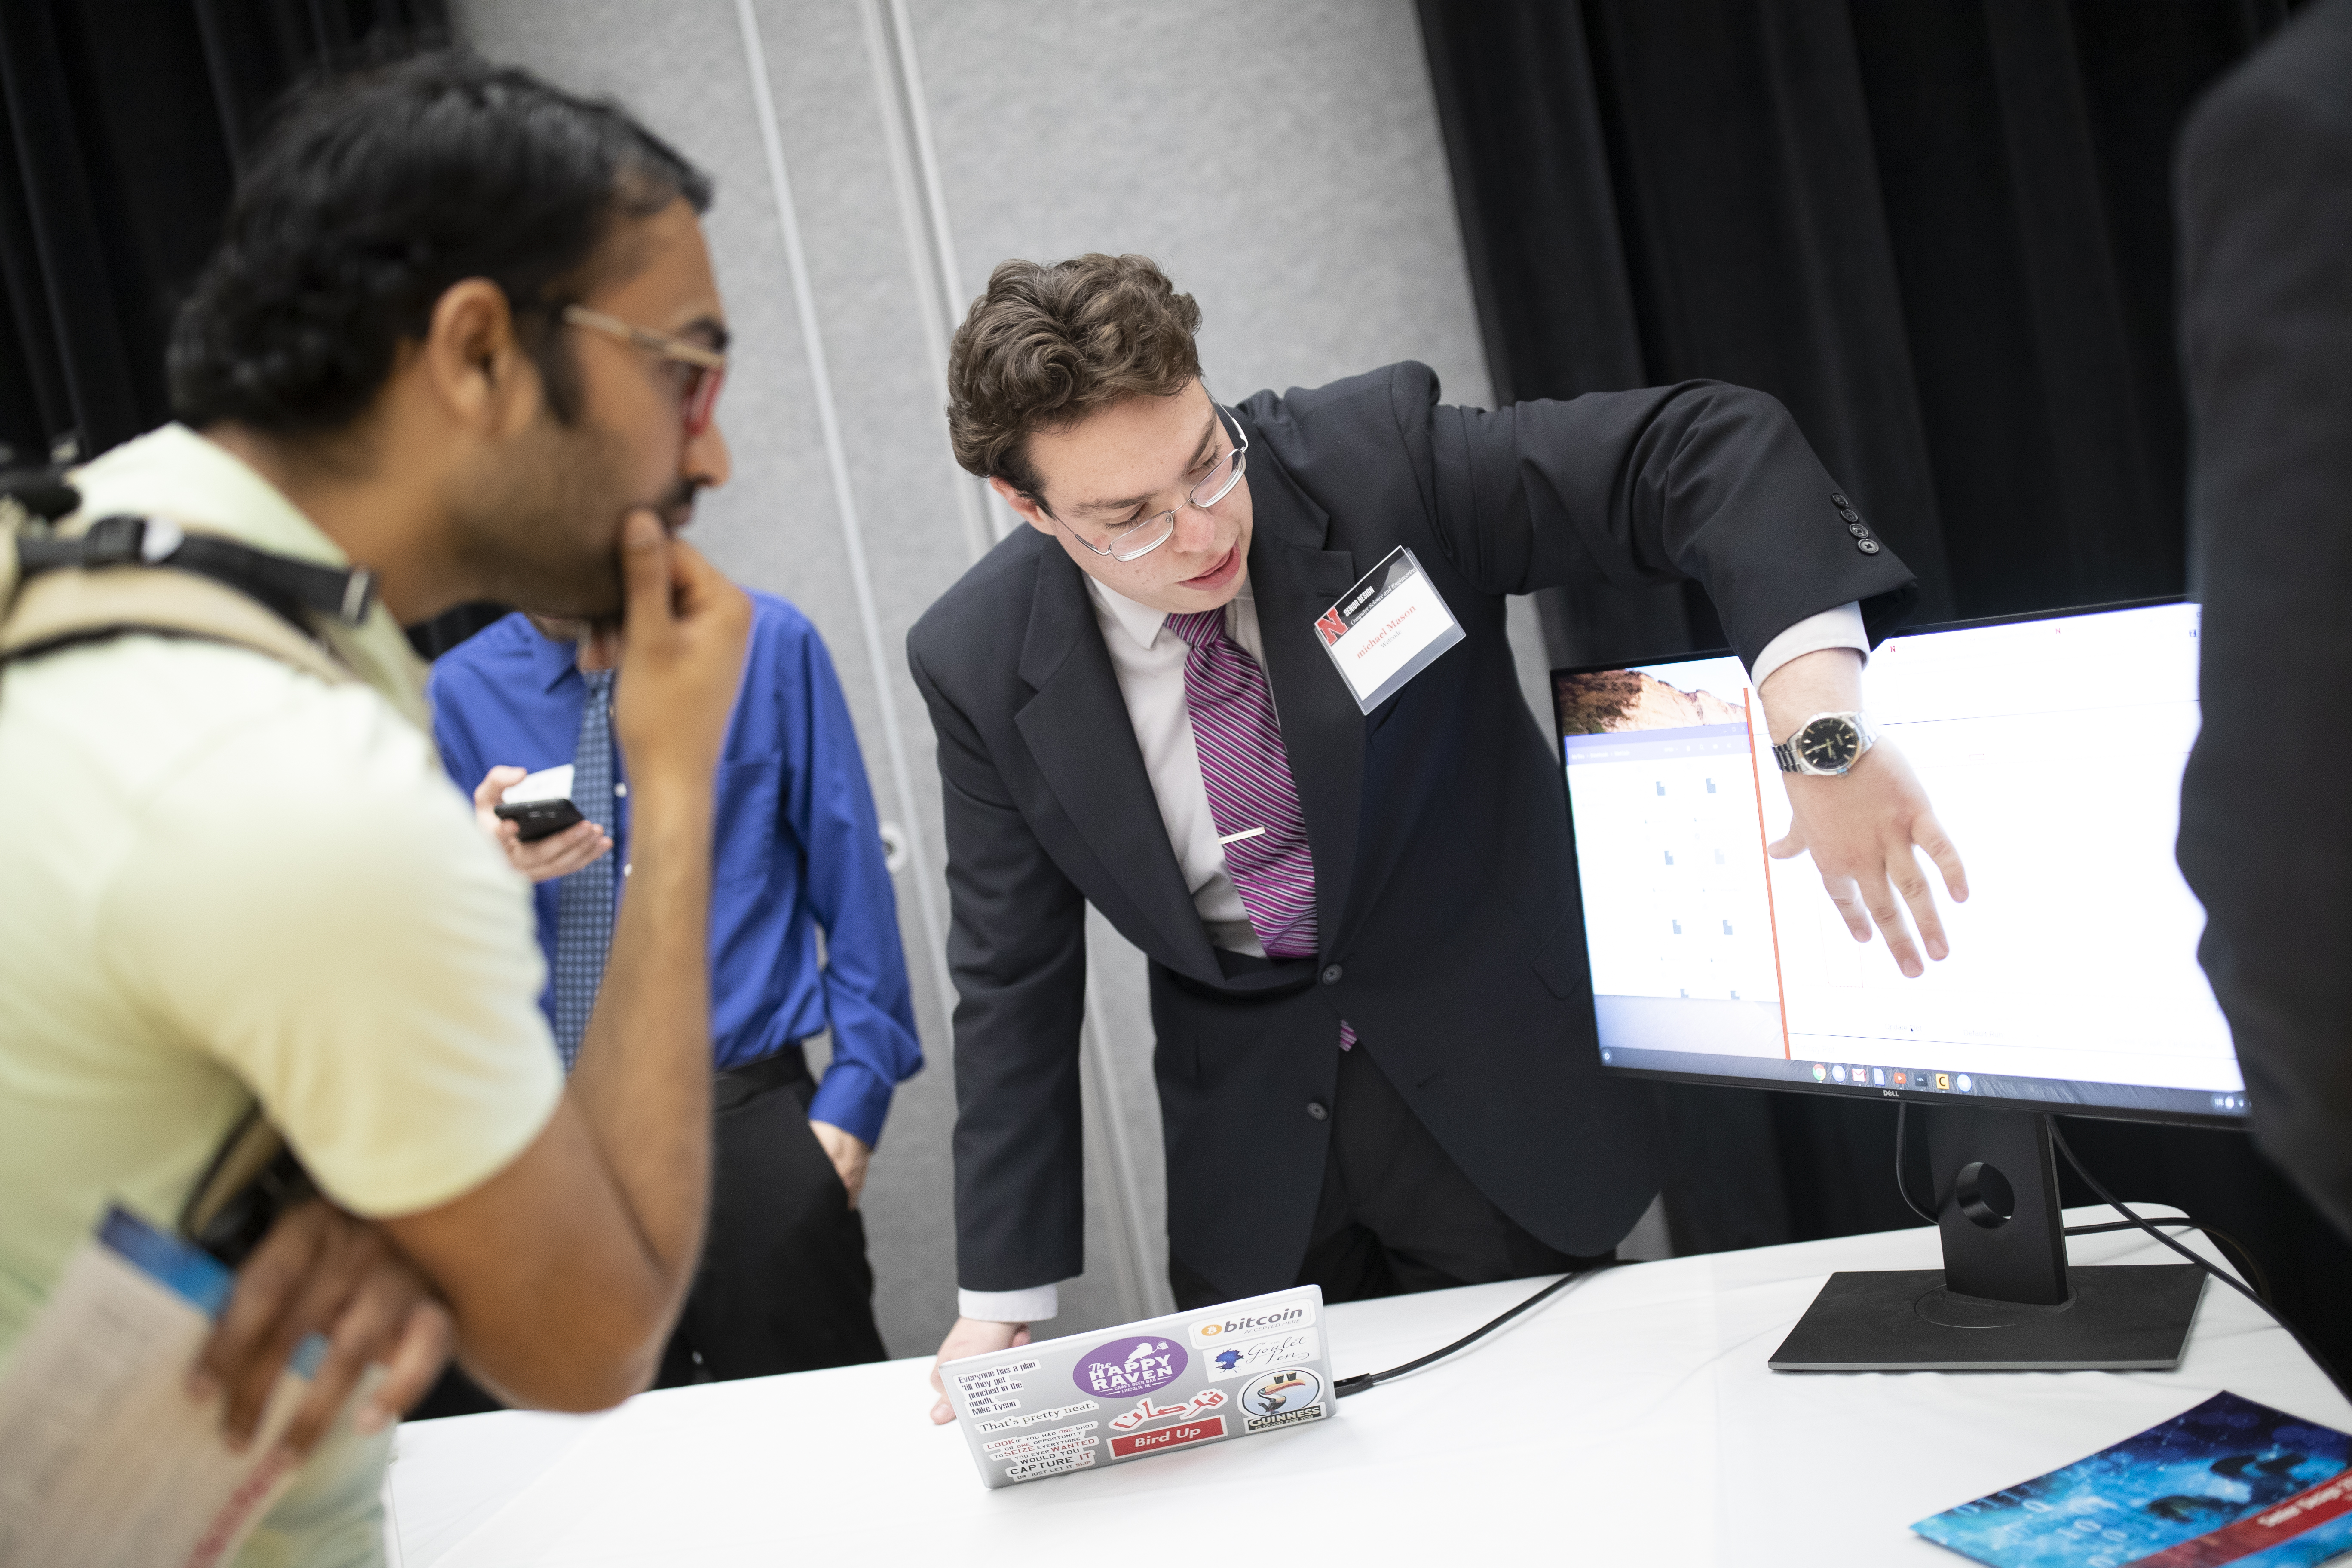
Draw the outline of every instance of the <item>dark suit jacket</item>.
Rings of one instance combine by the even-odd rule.
[[[1505,629],[1505,597],[1594,573],[1622,584],[1700,580],[1743,656],[1802,617],[1859,598],[1877,636],[1908,603],[1910,574],[1891,553],[1862,554],[1830,500],[1836,488],[1779,403],[1763,395],[1707,382],[1483,412],[1436,405],[1436,376],[1410,362],[1313,390],[1258,394],[1240,405],[1255,522],[1248,560],[1268,670],[1314,855],[1321,952],[1314,961],[1254,960],[1211,948],[1181,877],[1079,570],[1056,543],[1025,528],[999,545],[928,612],[908,636],[910,661],[937,731],[949,850],[959,1116],[955,1142],[960,1279],[970,1289],[1018,1289],[1076,1275],[1082,1268],[1079,1039],[1084,973],[1083,906],[1090,902],[1150,957],[1172,1252],[1217,1287],[1243,1295],[1292,1284],[1305,1249],[1325,1161],[1328,1124],[1307,1110],[1331,1099],[1341,1018],[1479,1190],[1544,1242],[1572,1254],[1597,1254],[1619,1241],[1655,1191],[1656,1121],[1647,1091],[1600,1072],[1559,752],[1524,704]],[[1412,547],[1467,636],[1369,717],[1360,713],[1311,630],[1317,616],[1397,544]]]
[[[2322,0],[2206,99],[2185,132],[2179,166],[2184,358],[2194,426],[2191,504],[2203,613],[2201,688],[2204,723],[2185,778],[2179,860],[2210,916],[2200,956],[2232,1029],[2258,1140],[2347,1233],[2352,1233],[2352,0]]]

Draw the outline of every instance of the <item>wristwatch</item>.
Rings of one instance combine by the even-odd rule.
[[[1773,745],[1771,753],[1782,773],[1819,775],[1843,775],[1876,742],[1877,734],[1861,712],[1825,712],[1811,717],[1786,742]]]

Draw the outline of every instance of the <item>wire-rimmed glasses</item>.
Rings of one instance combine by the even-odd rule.
[[[681,414],[688,440],[699,436],[709,426],[729,363],[724,353],[691,340],[662,332],[573,303],[561,312],[565,322],[604,334],[682,367]]]
[[[1179,507],[1105,528],[1108,543],[1098,544],[1076,529],[1055,518],[1069,535],[1096,554],[1128,563],[1157,549],[1173,536]],[[1246,435],[1224,407],[1212,404],[1234,444],[1208,464],[1201,479],[1191,487],[1182,504],[1206,510],[1222,501],[1244,478],[1249,443]],[[1040,501],[1040,510],[1054,516]]]

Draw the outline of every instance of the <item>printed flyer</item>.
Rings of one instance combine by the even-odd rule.
[[[2177,1416],[2073,1464],[1915,1523],[1915,1532],[1994,1568],[2308,1568],[2352,1552],[2352,1436],[2225,1392]]]

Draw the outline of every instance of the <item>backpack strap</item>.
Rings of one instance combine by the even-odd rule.
[[[373,601],[374,579],[364,567],[345,571],[265,552],[224,537],[186,532],[167,520],[110,515],[79,530],[39,532],[0,528],[0,547],[14,544],[4,574],[17,581],[0,623],[0,663],[124,634],[141,632],[225,642],[261,652],[334,684],[352,680],[352,673],[310,629],[310,616],[353,625],[364,619]]]
[[[23,577],[64,568],[91,569],[128,565],[164,565],[205,576],[246,592],[302,629],[305,612],[355,626],[363,620],[374,599],[374,578],[366,568],[344,570],[269,553],[226,537],[188,533],[169,520],[117,514],[103,517],[75,531],[21,537],[16,552]]]
[[[147,633],[227,643],[272,657],[334,685],[355,679],[353,673],[323,646],[238,589],[165,567],[124,567],[99,574],[68,573],[47,574],[24,585],[0,628],[0,663],[13,662],[120,635]]]

